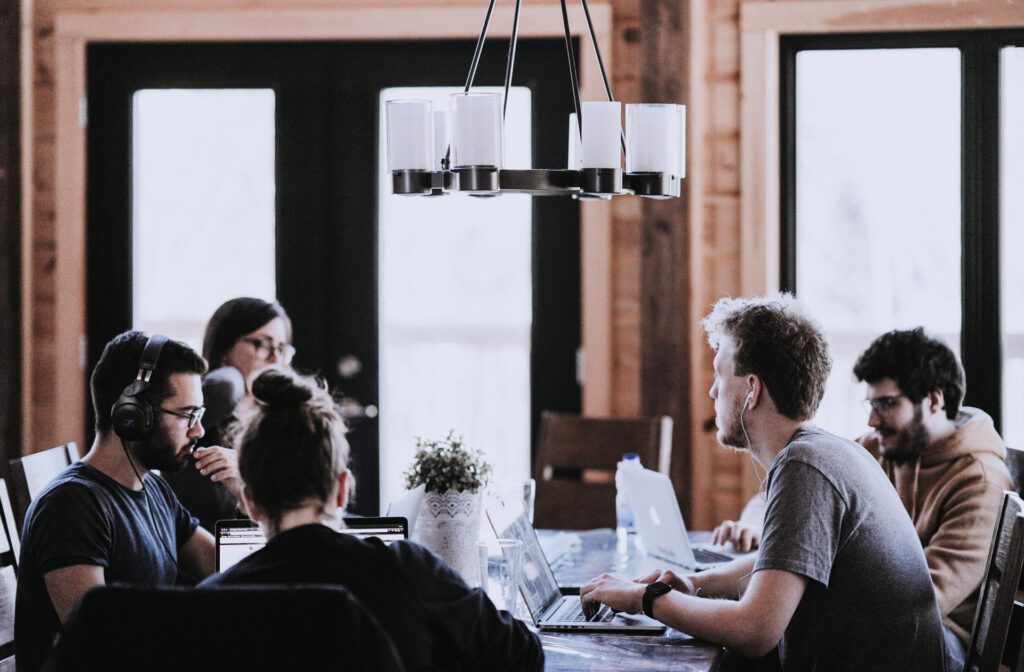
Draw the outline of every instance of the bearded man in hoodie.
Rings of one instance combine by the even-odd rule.
[[[895,330],[878,337],[857,360],[853,374],[867,385],[868,424],[874,430],[857,440],[876,455],[910,515],[923,546],[947,636],[947,649],[959,645],[962,653],[970,636],[1002,491],[1014,489],[1004,461],[1006,451],[989,415],[979,409],[961,406],[965,388],[964,372],[954,353],[947,346],[918,328],[911,330]]]

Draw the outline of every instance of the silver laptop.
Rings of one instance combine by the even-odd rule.
[[[217,521],[215,527],[216,557],[216,570],[221,573],[244,558],[265,546],[266,539],[260,527],[249,519]],[[343,532],[361,538],[376,537],[389,544],[394,541],[408,538],[408,525],[406,519],[398,517],[346,517]]]
[[[725,553],[723,547],[709,544],[691,544],[671,481],[665,474],[643,468],[621,470],[623,488],[634,515],[636,528],[647,554],[687,570],[700,571],[732,561],[735,556]]]
[[[401,517],[407,519],[408,523],[408,531],[411,536],[415,528],[419,511],[425,492],[425,485],[421,484],[415,488],[408,491],[398,498],[390,503],[386,511],[385,515],[389,517]]]
[[[596,615],[588,619],[583,615],[579,595],[561,595],[556,579],[544,554],[535,531],[525,515],[520,498],[506,496],[487,509],[486,514],[498,538],[509,538],[521,540],[523,547],[523,561],[520,591],[536,627],[541,630],[581,632],[637,634],[662,634],[666,629],[664,625],[641,614],[635,615],[616,613],[603,606]]]

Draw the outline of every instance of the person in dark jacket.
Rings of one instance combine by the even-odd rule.
[[[328,390],[314,379],[285,369],[267,369],[253,380],[254,409],[239,419],[235,444],[239,453],[243,505],[251,518],[260,525],[269,543],[224,572],[208,578],[201,587],[235,584],[338,584],[350,590],[377,619],[392,638],[408,670],[542,670],[543,653],[537,636],[507,612],[497,610],[482,589],[470,588],[454,570],[424,548],[412,542],[398,541],[388,546],[377,539],[362,540],[340,532],[349,478],[346,427]]]
[[[223,445],[225,431],[235,418],[236,412],[249,402],[247,384],[253,374],[268,366],[289,366],[294,353],[291,322],[282,305],[251,297],[240,297],[224,302],[212,315],[205,330],[202,353],[210,368],[202,382],[206,410],[203,421],[206,433],[198,445],[206,447]],[[207,452],[201,448],[196,452],[197,461],[166,479],[182,503],[206,530],[214,532],[216,520],[241,517],[239,503],[221,481],[227,472],[219,473],[202,459]],[[222,450],[221,455],[230,459],[235,457],[233,451]]]

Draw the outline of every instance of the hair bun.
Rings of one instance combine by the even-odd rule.
[[[270,368],[257,375],[252,384],[252,393],[254,397],[268,406],[299,406],[311,400],[314,392],[308,380],[289,371],[275,368]]]

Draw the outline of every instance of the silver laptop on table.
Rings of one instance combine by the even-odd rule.
[[[634,515],[637,531],[648,555],[688,570],[700,571],[732,561],[736,556],[725,553],[723,547],[715,547],[710,544],[692,544],[689,539],[671,480],[664,474],[646,469],[622,469],[621,474],[624,491]]]
[[[579,595],[562,595],[554,575],[543,552],[534,528],[526,518],[521,502],[517,497],[500,498],[498,502],[487,509],[487,516],[498,538],[518,539],[523,545],[522,572],[520,590],[534,623],[539,630],[604,633],[641,634],[662,634],[666,629],[664,625],[641,614],[637,615],[615,613],[603,606],[592,619],[587,619],[582,612]]]

